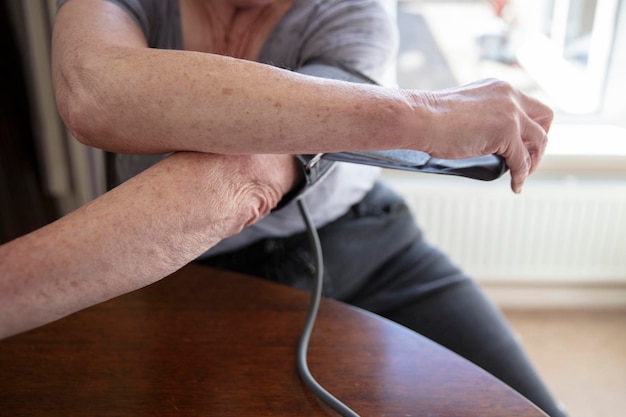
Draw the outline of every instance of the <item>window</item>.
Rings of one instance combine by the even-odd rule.
[[[614,49],[617,22],[618,0],[551,0],[540,2],[519,2],[520,15],[524,15],[518,28],[522,39],[516,51],[516,55],[520,64],[553,98],[561,111],[567,114],[591,115],[601,112],[612,53]]]
[[[494,77],[506,80],[521,90],[550,104],[555,110],[555,121],[548,153],[599,158],[604,155],[621,158],[612,165],[626,171],[626,78],[622,74],[626,74],[626,6],[622,0],[409,0],[397,3],[401,42],[398,63],[398,85],[407,88],[436,89],[465,84],[481,78]]]

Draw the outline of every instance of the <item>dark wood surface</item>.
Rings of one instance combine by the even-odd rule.
[[[307,312],[309,294],[257,279],[196,266],[189,266],[157,284],[88,309],[51,324],[0,342],[0,416],[28,416],[332,416],[337,415],[310,393],[298,377],[295,365],[297,344]],[[541,417],[545,415],[508,387],[463,359],[409,330],[373,315],[331,300],[323,300],[309,350],[310,370],[322,385],[362,416],[386,416]]]

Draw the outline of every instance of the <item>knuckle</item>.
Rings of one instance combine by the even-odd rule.
[[[555,117],[553,109],[547,107],[545,119],[546,124],[549,126],[551,125]]]
[[[492,78],[490,82],[493,87],[504,93],[509,93],[513,91],[514,91],[514,89],[510,83],[501,79]]]

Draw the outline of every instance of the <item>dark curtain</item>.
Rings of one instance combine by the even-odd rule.
[[[0,2],[0,244],[45,225],[57,217],[52,199],[46,193],[42,184],[32,127],[32,120],[23,64],[15,28],[19,23],[13,20],[5,0]]]

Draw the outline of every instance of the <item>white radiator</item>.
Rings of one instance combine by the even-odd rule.
[[[549,178],[529,179],[521,195],[514,195],[508,187],[508,177],[488,184],[460,178],[425,175],[390,175],[385,177],[388,183],[407,199],[428,239],[447,252],[457,264],[484,285],[498,287],[573,288],[586,289],[602,287],[610,292],[617,303],[626,307],[626,205],[626,180]]]

